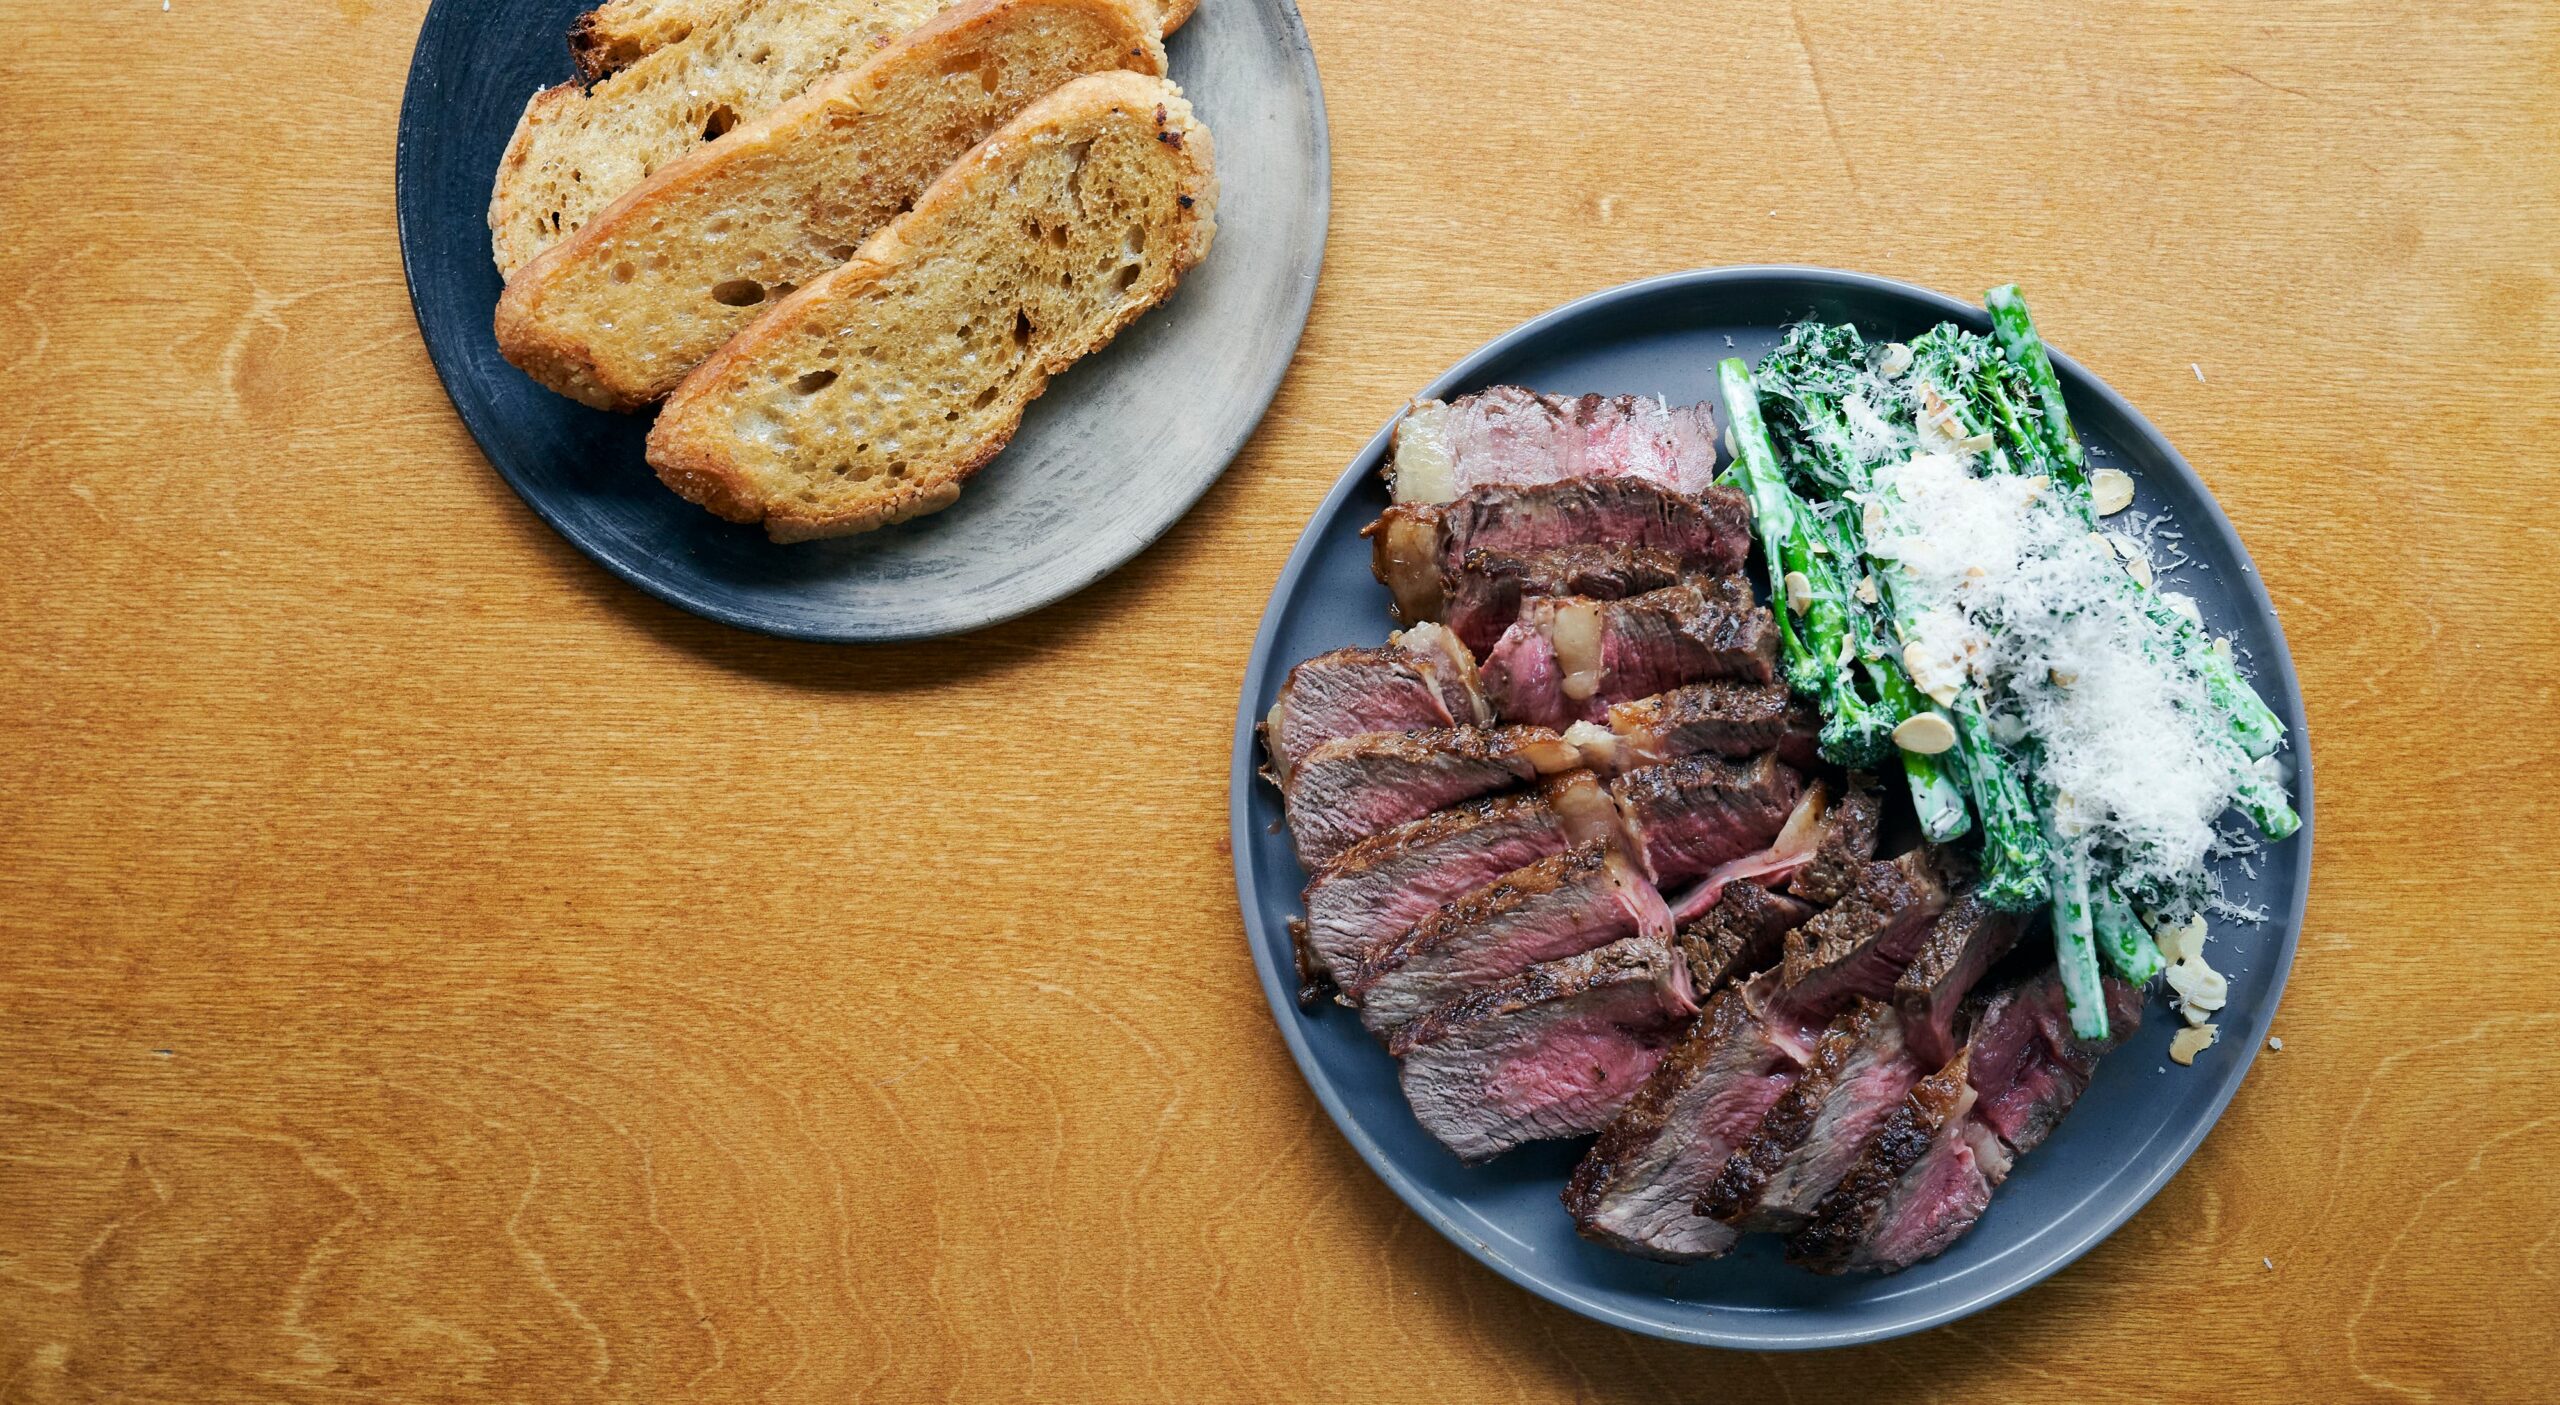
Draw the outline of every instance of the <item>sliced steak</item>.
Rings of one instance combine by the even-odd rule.
[[[1473,656],[1452,632],[1436,624],[1421,624],[1399,633],[1384,647],[1339,649],[1304,660],[1291,670],[1263,724],[1262,734],[1275,781],[1285,787],[1291,770],[1315,746],[1329,740],[1368,734],[1490,724],[1493,716],[1478,687]]]
[[[1618,1119],[1611,1123],[1572,1175],[1562,1197],[1583,1235],[1628,1252],[1675,1262],[1720,1257],[1738,1241],[1738,1232],[1696,1212],[1695,1203],[1739,1140],[1750,1134],[1797,1076],[1819,1031],[1767,1002],[1768,981],[1720,991],[1671,1049]]]
[[[1579,767],[1578,753],[1553,732],[1531,727],[1465,727],[1394,734],[1372,734],[1320,742],[1293,768],[1284,791],[1286,817],[1301,862],[1311,874],[1355,842],[1431,811],[1547,774],[1557,774]]]
[[[1904,1032],[1915,1057],[1925,1066],[1938,1067],[1953,1057],[1958,1043],[1956,1021],[1962,1001],[1991,966],[2014,946],[2025,924],[2023,917],[1991,907],[1969,891],[1956,897],[1934,922],[1917,955],[1898,980],[1891,997],[1903,1020]]]
[[[1900,1016],[1883,1002],[1862,999],[1824,1031],[1802,1076],[1778,1099],[1755,1132],[1741,1143],[1700,1199],[1699,1211],[1741,1230],[1793,1231],[1805,1225],[1823,1197],[1839,1184],[1883,1125],[1933,1064],[1923,1065],[1906,1045]]]
[[[1475,553],[1517,554],[1575,549],[1597,544],[1668,552],[1686,572],[1723,576],[1741,568],[1752,546],[1745,500],[1738,491],[1716,484],[1690,496],[1635,478],[1582,478],[1530,487],[1477,487],[1446,503],[1398,502],[1363,531],[1373,542],[1373,573],[1393,592],[1399,617],[1407,623],[1443,619],[1445,592]]]
[[[1311,879],[1304,893],[1306,944],[1318,965],[1338,986],[1348,982],[1355,960],[1363,950],[1399,935],[1446,903],[1573,845],[1606,838],[1615,831],[1616,813],[1606,792],[1587,771],[1574,771],[1548,781],[1534,791],[1485,797],[1429,814],[1365,838],[1345,849]]]
[[[1569,735],[1592,768],[1610,776],[1699,753],[1743,758],[1778,749],[1799,721],[1800,706],[1783,685],[1715,681],[1684,685],[1643,699],[1611,705],[1604,724],[1575,723]]]
[[[1678,583],[1683,573],[1681,557],[1659,548],[1595,544],[1517,552],[1475,550],[1468,552],[1455,573],[1443,572],[1441,621],[1472,650],[1487,651],[1518,616],[1523,599],[1548,596],[1577,596],[1600,600],[1624,599]]]
[[[1522,602],[1519,617],[1488,652],[1480,673],[1486,697],[1503,719],[1559,728],[1577,720],[1598,722],[1611,704],[1643,698],[1693,682],[1722,679],[1766,684],[1776,677],[1777,630],[1769,610],[1752,602],[1747,582],[1737,575],[1688,582],[1620,600],[1595,600],[1577,596],[1533,597]]]
[[[1703,997],[1773,965],[1781,954],[1784,934],[1810,917],[1815,910],[1807,904],[1776,893],[1754,881],[1745,878],[1728,884],[1708,912],[1681,930],[1678,942],[1689,964],[1691,980]]]
[[[1513,976],[1532,965],[1576,955],[1631,934],[1644,933],[1668,945],[1672,926],[1660,897],[1634,866],[1605,842],[1592,841],[1538,861],[1444,905],[1398,935],[1363,952],[1342,984],[1345,999],[1361,1007],[1364,1024],[1382,1037],[1441,1004]]]
[[[1989,997],[1974,1015],[1966,1045],[1942,1072],[1919,1084],[1904,1111],[1953,1070],[1963,1070],[1963,1088],[1916,1155],[1905,1157],[1907,1141],[1885,1150],[1894,1137],[1895,1119],[1790,1246],[1790,1256],[1821,1272],[1898,1270],[1942,1252],[1976,1224],[2017,1157],[2038,1146],[2085,1088],[2101,1054],[2132,1033],[2139,1021],[2139,993],[2112,978],[2105,983],[2111,1032],[2104,1041],[2082,1042],[2070,1037],[2058,973],[2047,971]]]
[[[1624,774],[1609,784],[1631,842],[1658,886],[1704,875],[1726,862],[1770,846],[1797,803],[1802,780],[1796,771],[1765,755],[1746,763],[1699,755]]]
[[[1843,796],[1825,813],[1823,827],[1811,860],[1789,881],[1792,894],[1821,907],[1836,903],[1850,892],[1874,857],[1882,811],[1881,800],[1875,789],[1853,776]]]
[[[2103,983],[2110,1029],[2104,1041],[2080,1041],[2070,1034],[2066,997],[2057,971],[2049,971],[1994,994],[1975,1017],[1966,1044],[1972,1063],[1972,1081],[1980,1097],[1973,1114],[1993,1129],[2019,1155],[2035,1149],[2059,1123],[2092,1078],[2099,1056],[2139,1028],[2141,997],[2135,989],[2109,976]]]
[[[1496,386],[1449,402],[1419,401],[1397,422],[1387,475],[1398,502],[1446,502],[1476,487],[1534,485],[1582,477],[1638,479],[1684,494],[1698,494],[1713,481],[1717,457],[1712,409],[1704,403],[1675,407],[1660,399],[1630,396],[1555,396],[1512,386]]]
[[[1905,1175],[1923,1159],[1944,1129],[1959,1123],[1975,1099],[1961,1052],[1957,1059],[1919,1082],[1888,1117],[1851,1169],[1819,1203],[1808,1224],[1787,1239],[1787,1260],[1819,1273],[1838,1274],[1859,1266],[1858,1256],[1869,1231],[1893,1206]]]
[[[1850,893],[1788,934],[1781,973],[1782,999],[1815,1018],[1827,1020],[1859,998],[1888,999],[1900,976],[1915,956],[1948,897],[1933,848],[1924,847],[1893,860],[1867,863]]]
[[[1464,1160],[1480,1161],[1527,1141],[1585,1135],[1610,1123],[1659,1064],[1673,1027],[1697,1010],[1684,967],[1668,943],[1657,936],[1631,937],[1567,959],[1535,966],[1500,984],[1436,1009],[1397,1032],[1389,1051],[1402,1060],[1401,1084],[1420,1124]]]

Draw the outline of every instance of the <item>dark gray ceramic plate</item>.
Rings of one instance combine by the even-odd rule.
[[[2012,1295],[2061,1268],[2123,1223],[2186,1162],[2232,1096],[2266,1035],[2296,944],[2308,886],[2312,804],[2300,693],[2272,607],[2240,541],[2193,470],[2132,407],[2068,358],[2055,356],[2074,414],[2093,452],[2137,478],[2136,510],[2173,516],[2193,565],[2161,573],[2164,585],[2192,593],[2213,630],[2233,636],[2296,742],[2285,755],[2305,823],[2298,837],[2222,874],[2231,897],[2269,910],[2256,927],[2216,922],[2215,961],[2232,979],[2221,1044],[2181,1069],[2164,1056],[2173,1018],[2155,1001],[2140,1035],[2104,1062],[2090,1090],[2049,1143],[2022,1160],[1975,1231],[1942,1257],[1894,1277],[1825,1279],[1784,1266],[1765,1235],[1723,1262],[1678,1268],[1625,1256],[1579,1240],[1557,1198],[1583,1143],[1537,1145],[1468,1169],[1418,1128],[1398,1091],[1392,1063],[1343,1009],[1299,1010],[1287,931],[1304,877],[1281,831],[1277,794],[1256,778],[1253,728],[1293,662],[1330,648],[1380,641],[1388,630],[1387,596],[1369,575],[1367,546],[1356,534],[1387,502],[1376,475],[1389,435],[1373,438],[1317,512],[1276,585],[1250,660],[1235,731],[1230,820],[1241,906],[1254,958],[1280,1029],[1317,1096],[1360,1154],[1413,1209],[1463,1249],[1511,1280],[1574,1311],[1647,1334],[1733,1348],[1802,1350],[1874,1341],[1948,1322]],[[1909,337],[1944,319],[1988,330],[1976,306],[1891,280],[1825,270],[1769,267],[1699,271],[1622,286],[1555,310],[1491,342],[1421,390],[1442,398],[1504,382],[1552,392],[1661,393],[1680,403],[1714,398],[1717,358],[1766,354],[1784,324],[1810,315],[1856,322],[1872,336]]]
[[[777,547],[759,529],[722,522],[661,487],[641,457],[648,419],[593,412],[541,388],[501,360],[490,328],[500,286],[484,216],[496,164],[528,95],[571,76],[564,30],[593,0],[435,0],[414,54],[399,130],[397,207],[407,277],[422,334],[458,412],[500,474],[548,524],[609,571],[676,606],[743,628],[820,641],[882,641],[954,634],[1004,620],[1066,597],[1127,561],[1178,521],[1238,453],[1276,392],[1304,326],[1321,258],[1329,200],[1328,134],[1312,52],[1291,0],[1210,0],[1166,42],[1172,72],[1213,134],[1221,186],[1220,227],[1211,254],[1167,303],[1049,386],[1010,447],[945,512],[855,538]]]

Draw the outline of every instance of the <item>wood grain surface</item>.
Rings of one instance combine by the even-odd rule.
[[[389,175],[398,95],[423,0],[0,0],[0,465],[0,1386],[3,1401],[700,1400],[2551,1400],[2560,1366],[2560,994],[2547,898],[2560,830],[2534,792],[2559,749],[2560,11],[2546,4],[1541,4],[1307,2],[1336,142],[1332,249],[1300,360],[1251,450],[1169,538],[1075,601],[966,640],[866,652],[783,644],[697,622],[618,585],[546,531],[485,467],[430,373],[401,286]],[[1667,269],[1769,259],[1858,267],[1966,294],[2015,277],[2055,339],[2140,404],[2202,470],[2255,550],[2300,660],[2320,771],[2317,879],[2280,1035],[2198,1158],[2131,1226],[2046,1286],[1963,1323],[1876,1349],[1807,1357],[1729,1355],[1640,1340],[1553,1309],[1480,1270],[1402,1210],[1321,1116],[1276,1038],[1241,942],[1223,835],[1228,734],[1250,632],[1290,542],[1344,461],[1409,390],[1483,339],[1564,298]]]

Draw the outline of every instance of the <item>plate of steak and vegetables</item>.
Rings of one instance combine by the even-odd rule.
[[[1555,310],[1490,343],[1427,386],[1364,449],[1317,512],[1277,583],[1252,655],[1236,731],[1231,819],[1244,924],[1279,1027],[1319,1099],[1371,1167],[1428,1222],[1495,1271],[1577,1312],[1663,1337],[1741,1348],[1815,1348],[1898,1336],[1981,1309],[2057,1271],[2133,1215],[2196,1150],[2266,1040],[2308,893],[2311,789],[2300,696],[2267,590],[2201,478],[2127,402],[2046,343],[2014,286],[1974,304],[1885,279],[1809,268],[1739,268],[1637,282]]]

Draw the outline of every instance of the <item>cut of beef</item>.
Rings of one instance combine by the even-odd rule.
[[[1524,971],[1512,979],[1438,1008],[1398,1032],[1389,1050],[1403,1061],[1399,1079],[1420,1124],[1466,1161],[1479,1161],[1527,1141],[1583,1135],[1598,1130],[1615,1117],[1660,1062],[1673,1025],[1697,1010],[1681,961],[1662,938],[1639,936]]]
[[[1944,1251],[1977,1222],[2017,1158],[2041,1143],[2086,1087],[2100,1055],[2134,1031],[2140,1016],[2140,996],[2132,988],[2110,979],[2104,988],[2111,1028],[2105,1041],[2081,1042],[2070,1037],[2059,975],[2050,970],[1990,996],[1973,1016],[1967,1043],[1941,1073],[1923,1081],[1789,1248],[1789,1257],[1821,1272],[1895,1271]],[[1949,1096],[1944,1080],[1961,1070],[1961,1088]],[[1925,1124],[1929,1134],[1913,1149],[1916,1132]]]
[[[1611,1123],[1572,1175],[1562,1199],[1584,1235],[1626,1251],[1671,1262],[1719,1257],[1737,1242],[1738,1232],[1696,1212],[1695,1202],[1740,1139],[1751,1133],[1800,1071],[1818,1031],[1768,1003],[1766,978],[1713,995],[1701,1016],[1669,1051],[1617,1121]]]
[[[1901,1020],[1890,1006],[1863,998],[1824,1031],[1802,1076],[1779,1098],[1753,1134],[1742,1142],[1700,1199],[1701,1212],[1741,1230],[1791,1232],[1803,1225],[1820,1202],[1852,1168],[1880,1128],[1927,1070],[1906,1047]]]
[[[1345,998],[1361,1007],[1363,1021],[1375,1032],[1386,1035],[1438,1005],[1512,976],[1532,965],[1582,953],[1632,933],[1644,933],[1668,945],[1672,926],[1659,896],[1633,865],[1604,842],[1593,842],[1545,858],[1444,905],[1403,932],[1363,952],[1342,984]]]
[[[1960,1004],[1989,968],[2014,946],[2025,923],[2020,916],[1990,907],[1969,891],[1956,897],[1934,922],[1918,954],[1896,983],[1892,999],[1901,1014],[1912,1053],[1926,1067],[1937,1067],[1953,1057],[1958,1043],[1956,1025]]]
[[[1826,782],[1816,779],[1806,784],[1792,813],[1766,848],[1729,859],[1713,868],[1691,888],[1675,897],[1668,894],[1675,922],[1687,924],[1715,907],[1727,885],[1746,879],[1768,886],[1781,885],[1815,858],[1838,822],[1855,823],[1854,815],[1843,821],[1835,820]]]
[[[1305,941],[1313,956],[1337,986],[1347,983],[1359,953],[1396,936],[1450,901],[1575,844],[1605,839],[1616,831],[1616,812],[1606,792],[1588,771],[1574,771],[1548,781],[1535,791],[1486,797],[1429,814],[1358,841],[1318,872],[1305,889]]]
[[[1853,777],[1845,793],[1824,816],[1824,824],[1810,861],[1790,880],[1789,889],[1795,895],[1823,907],[1837,902],[1851,891],[1874,856],[1882,810],[1876,790]]]
[[[1776,677],[1777,629],[1768,610],[1751,602],[1747,581],[1730,576],[1688,582],[1621,600],[1603,601],[1571,596],[1529,598],[1522,603],[1518,620],[1498,639],[1482,664],[1481,679],[1487,699],[1504,720],[1561,728],[1576,720],[1599,721],[1611,704],[1639,699],[1692,682],[1725,679],[1766,684]]]
[[[1797,802],[1801,779],[1796,771],[1765,755],[1744,764],[1702,754],[1627,773],[1609,784],[1633,844],[1653,880],[1661,886],[1704,875],[1725,862],[1766,847],[1781,830]]]
[[[1818,1205],[1809,1223],[1790,1237],[1785,1250],[1789,1261],[1819,1273],[1838,1274],[1862,1266],[1858,1258],[1868,1231],[1892,1209],[1905,1174],[1917,1165],[1937,1141],[1942,1130],[1958,1125],[1975,1100],[1962,1053],[1958,1058],[1918,1083],[1886,1120],[1853,1167]]]
[[[1393,734],[1372,734],[1320,742],[1293,769],[1284,790],[1286,818],[1301,862],[1311,874],[1356,841],[1448,805],[1506,788],[1514,783],[1578,768],[1579,754],[1553,732],[1533,727],[1459,728]]]
[[[1600,600],[1624,599],[1678,583],[1683,567],[1677,554],[1659,548],[1587,545],[1522,552],[1469,551],[1455,575],[1444,575],[1441,621],[1473,650],[1488,650],[1517,617],[1524,599],[1547,596],[1577,596]]]
[[[1973,1112],[2020,1155],[2040,1146],[2087,1086],[2100,1055],[2139,1028],[2141,998],[2137,990],[2110,977],[2102,983],[2110,1026],[2107,1040],[2086,1042],[2071,1036],[2065,995],[2058,972],[2050,971],[1994,994],[1974,1018],[1966,1045],[1972,1061],[1972,1082],[1981,1097]]]
[[[1615,704],[1607,710],[1605,725],[1577,721],[1567,734],[1593,769],[1614,775],[1695,754],[1747,757],[1779,748],[1798,721],[1799,706],[1784,685],[1714,681],[1681,686],[1643,699]]]
[[[1291,670],[1263,724],[1262,735],[1276,781],[1285,787],[1291,770],[1309,751],[1324,741],[1367,734],[1489,724],[1493,717],[1478,688],[1473,656],[1451,630],[1428,622],[1398,633],[1385,647],[1339,649],[1307,659]]]
[[[1928,933],[1930,923],[1945,906],[1947,895],[1934,850],[1926,846],[1893,860],[1865,864],[1855,886],[1840,900],[1788,934],[1781,976],[1784,1001],[1825,1021],[1858,998],[1887,999]]]
[[[1737,490],[1714,484],[1692,497],[1634,478],[1587,478],[1533,486],[1475,488],[1446,504],[1396,503],[1363,532],[1373,540],[1373,573],[1393,593],[1399,618],[1408,623],[1443,619],[1445,593],[1475,553],[1517,554],[1577,549],[1596,544],[1668,552],[1685,572],[1722,576],[1741,568],[1751,544],[1745,500]]]
[[[1687,495],[1703,491],[1713,480],[1717,460],[1712,410],[1705,403],[1675,407],[1652,397],[1550,396],[1514,386],[1495,386],[1450,402],[1418,401],[1397,423],[1387,475],[1398,502],[1446,502],[1477,486],[1541,484],[1582,477],[1638,479]]]
[[[1703,997],[1771,966],[1780,956],[1784,934],[1814,914],[1811,906],[1774,892],[1754,881],[1745,878],[1725,885],[1713,907],[1680,931],[1679,942],[1690,968],[1692,981]]]

